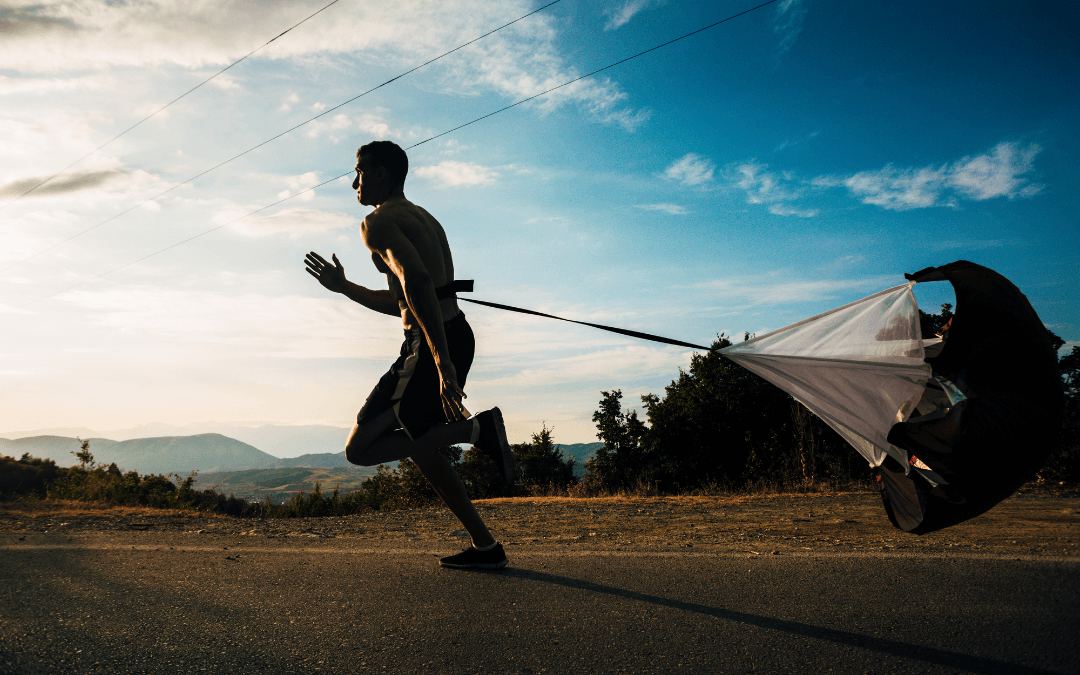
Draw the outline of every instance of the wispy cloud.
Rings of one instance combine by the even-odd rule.
[[[1001,143],[989,153],[959,160],[952,168],[947,183],[962,195],[974,200],[983,200],[1003,196],[1012,199],[1018,197],[1029,197],[1040,192],[1043,186],[1030,183],[1020,176],[1031,170],[1034,158],[1041,150],[1040,146],[1033,144],[1021,149],[1016,143]]]
[[[567,357],[541,360],[515,372],[488,379],[476,378],[477,382],[489,386],[509,385],[514,386],[565,385],[569,383],[600,382],[606,383],[611,381],[613,372],[636,378],[661,375],[676,372],[687,364],[689,351],[683,348],[659,347],[633,345],[624,347],[592,350],[588,353]]]
[[[231,226],[235,231],[247,236],[259,237],[277,235],[285,235],[292,239],[338,230],[355,229],[358,225],[357,220],[351,215],[321,211],[316,209],[293,208],[281,211],[268,216],[253,216],[239,221]]]
[[[1024,147],[1012,142],[1002,142],[986,153],[963,158],[953,163],[936,166],[898,168],[891,164],[879,169],[858,172],[847,176],[828,175],[805,179],[789,171],[770,171],[768,166],[753,161],[728,165],[723,172],[724,183],[745,192],[748,203],[766,206],[771,214],[785,216],[812,217],[820,214],[820,209],[799,204],[811,193],[840,187],[864,203],[895,211],[957,205],[962,201],[981,201],[1001,197],[1012,199],[1033,197],[1043,189],[1042,185],[1031,182],[1025,175],[1033,170],[1033,161],[1042,148],[1034,144]]]
[[[477,164],[450,160],[446,160],[436,165],[421,167],[415,170],[415,175],[431,180],[438,187],[442,188],[453,187],[467,187],[493,184],[499,175],[495,169]]]
[[[173,65],[188,68],[218,67],[233,61],[325,4],[324,0],[303,0],[268,4],[254,0],[223,0],[211,4],[172,0],[137,3],[74,2],[70,0],[47,0],[5,12],[0,24],[0,69],[29,73],[56,73],[106,69],[117,66],[150,66]],[[476,17],[487,17],[488,27],[536,9],[526,0],[462,0],[452,3],[431,3],[424,0],[404,0],[390,4],[368,3],[339,3],[260,51],[258,59],[275,59],[322,54],[345,54],[395,69],[408,68],[477,37],[486,27],[478,26]],[[582,74],[566,62],[558,47],[558,22],[551,14],[535,14],[432,66],[446,76],[441,87],[470,95],[492,93],[513,99],[531,96]],[[579,105],[600,121],[632,131],[648,120],[648,112],[626,106],[627,94],[611,78],[597,77],[568,86],[527,105],[544,112],[568,103]]]
[[[75,89],[95,89],[101,86],[100,78],[89,77],[83,78],[37,78],[33,77],[17,78],[0,76],[0,96],[15,94],[44,92]]]
[[[690,212],[684,207],[679,205],[664,203],[658,203],[656,204],[648,204],[636,205],[635,208],[651,211],[658,211],[667,213],[673,215],[683,215]]]
[[[373,112],[367,112],[354,115],[342,113],[311,122],[304,127],[304,133],[307,138],[325,137],[335,143],[354,136],[356,132],[360,132],[364,135],[382,139],[394,139],[403,140],[416,138],[419,134],[418,130],[404,130],[391,127],[385,120],[386,111],[382,109],[377,109]]]
[[[1034,158],[1042,149],[1035,143],[1022,148],[1017,143],[1003,142],[987,153],[962,159],[950,165],[898,169],[890,164],[878,170],[861,172],[845,177],[825,176],[814,179],[813,184],[819,187],[843,187],[866,203],[897,211],[938,206],[952,206],[962,199],[980,201],[1000,197],[1011,199],[1031,197],[1039,193],[1043,186],[1031,182],[1022,175],[1031,172]]]
[[[770,213],[781,216],[814,217],[819,213],[817,209],[797,207],[792,203],[801,197],[800,181],[789,172],[776,173],[768,171],[768,166],[752,162],[730,165],[725,168],[724,175],[728,182],[745,193],[748,203],[766,205]]]
[[[614,6],[608,8],[603,11],[604,15],[608,17],[608,21],[604,28],[605,32],[617,29],[629,22],[635,15],[652,5],[658,5],[663,4],[663,0],[624,0]]]
[[[845,187],[854,195],[866,203],[897,211],[930,207],[936,205],[944,189],[947,176],[946,167],[929,167],[898,169],[890,165],[878,170],[860,172],[850,176],[840,178],[832,177],[818,177],[813,180],[814,185],[820,187]]]
[[[692,153],[688,153],[668,167],[663,174],[670,179],[675,180],[687,186],[699,186],[711,182],[716,168],[714,163],[708,158]]]
[[[796,146],[813,139],[820,135],[820,132],[815,131],[795,140],[785,140],[777,145],[773,152],[780,152],[790,147]]]
[[[117,184],[127,175],[123,171],[116,169],[106,169],[92,170],[74,170],[56,178],[43,185],[27,195],[30,199],[79,192],[104,187],[110,184]],[[8,183],[0,186],[0,198],[17,197],[46,180],[50,176],[33,176]]]
[[[773,24],[773,28],[779,39],[778,56],[781,56],[791,49],[801,31],[802,23],[807,11],[808,0],[781,0],[777,6]]]
[[[313,199],[315,195],[314,191],[303,192],[302,191],[314,186],[320,182],[318,172],[311,171],[300,175],[284,177],[283,181],[287,184],[288,189],[277,194],[278,199],[285,199],[298,192],[302,192],[296,199],[303,201],[309,201]]]
[[[706,289],[713,292],[717,298],[727,306],[743,304],[747,306],[772,305],[818,301],[843,294],[848,296],[852,291],[873,292],[903,281],[895,276],[883,276],[866,278],[811,280],[792,278],[783,272],[775,272],[770,275],[747,277],[730,277],[705,281],[685,288]]]
[[[59,299],[75,309],[86,310],[85,321],[94,325],[116,329],[126,334],[184,343],[210,343],[241,350],[248,356],[269,355],[293,358],[353,358],[362,353],[392,354],[396,350],[397,338],[394,331],[378,330],[380,318],[349,303],[341,303],[336,297],[312,298],[295,295],[273,297],[251,292],[213,292],[143,286],[92,290],[75,290],[62,294]],[[230,288],[229,280],[223,280],[223,285]]]

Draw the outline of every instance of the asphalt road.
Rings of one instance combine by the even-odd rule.
[[[978,556],[971,554],[844,554],[770,555],[565,551],[511,546],[511,567],[499,572],[454,571],[437,568],[437,557],[450,553],[445,544],[393,543],[376,550],[351,541],[328,539],[261,539],[206,535],[128,532],[75,535],[33,533],[0,535],[0,673],[586,673],[593,675],[612,673],[1080,673],[1080,558]]]

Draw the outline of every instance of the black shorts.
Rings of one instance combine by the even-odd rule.
[[[411,439],[416,440],[434,426],[448,422],[442,404],[439,373],[422,330],[417,329],[406,330],[399,357],[374,388],[357,416],[357,424],[362,426],[387,409],[393,409],[399,425]],[[463,388],[473,359],[475,346],[473,331],[461,312],[456,317],[443,324],[451,361],[456,369],[459,386]]]

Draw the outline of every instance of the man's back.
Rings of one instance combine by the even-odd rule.
[[[405,295],[397,276],[381,265],[380,251],[385,245],[394,257],[405,260],[409,259],[409,251],[403,250],[411,247],[436,289],[454,280],[454,269],[452,256],[444,230],[439,222],[423,208],[409,201],[402,196],[385,202],[365,218],[361,230],[365,244],[372,250],[376,267],[386,274],[391,292],[401,305],[405,305]],[[440,306],[443,321],[448,321],[460,313],[455,297],[441,299]],[[407,306],[402,306],[402,320],[407,328],[415,326],[415,318]]]

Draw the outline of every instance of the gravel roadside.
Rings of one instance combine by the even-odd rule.
[[[494,534],[512,551],[514,547],[579,550],[718,552],[762,555],[819,552],[964,552],[980,554],[1064,557],[1080,557],[1080,498],[1021,492],[976,519],[945,530],[921,536],[906,534],[890,526],[877,494],[861,493],[697,497],[521,498],[482,500],[475,503]],[[467,545],[468,537],[446,508],[374,512],[341,517],[250,519],[208,515],[187,511],[101,506],[70,502],[40,501],[0,504],[0,530],[5,541],[16,542],[33,533],[78,534],[117,532],[187,533],[259,539],[294,537],[356,540],[357,546],[429,543],[449,550]]]

